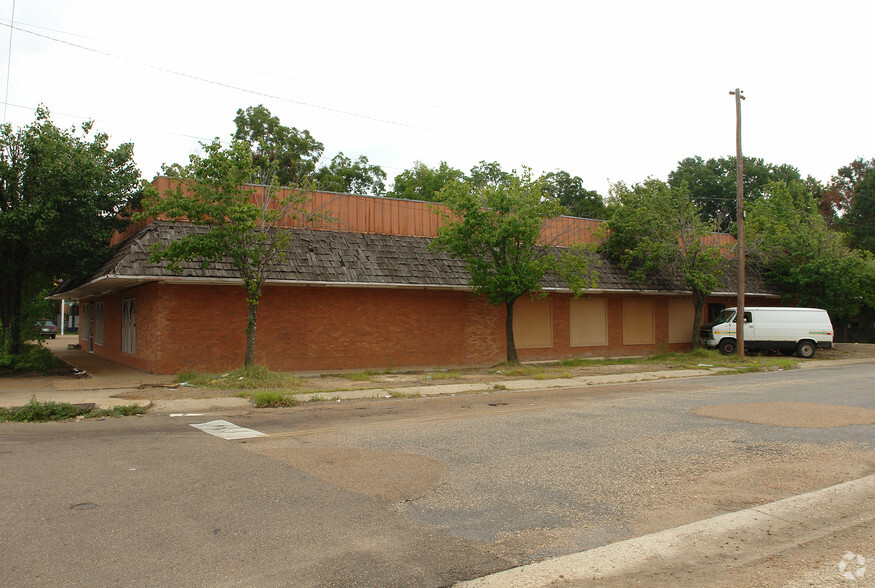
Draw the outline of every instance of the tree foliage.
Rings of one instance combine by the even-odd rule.
[[[160,215],[172,221],[188,221],[207,229],[194,232],[166,246],[157,248],[150,253],[152,263],[167,261],[171,269],[180,271],[184,261],[198,261],[205,268],[219,261],[229,262],[242,280],[248,306],[244,366],[253,366],[258,310],[263,287],[273,264],[284,261],[294,233],[281,227],[285,222],[300,218],[311,220],[322,215],[309,211],[307,205],[310,199],[311,185],[300,185],[283,196],[279,186],[280,175],[273,170],[279,165],[275,160],[266,169],[258,166],[249,141],[235,141],[224,149],[218,139],[202,146],[205,154],[191,156],[189,163],[179,171],[179,182],[160,195],[154,188],[148,189],[143,199],[143,210],[139,217],[146,218]],[[253,179],[266,176],[271,180],[261,189],[251,186]]]
[[[387,195],[387,197],[436,202],[438,199],[438,194],[447,184],[465,178],[465,174],[460,170],[450,167],[444,160],[434,169],[417,160],[411,168],[402,172],[395,177],[392,190]]]
[[[281,186],[293,186],[310,177],[315,171],[324,151],[324,145],[313,137],[308,131],[282,125],[278,117],[272,115],[268,109],[262,105],[238,110],[234,120],[236,127],[233,140],[247,142],[250,148],[253,166],[259,179],[255,183],[267,184],[273,175]]]
[[[367,157],[363,155],[354,160],[340,152],[326,165],[319,165],[324,152],[324,145],[313,137],[309,131],[286,126],[263,105],[238,110],[234,120],[236,127],[232,140],[248,142],[255,172],[253,182],[259,184],[269,184],[275,180],[282,186],[296,186],[313,182],[317,189],[347,193],[381,195],[385,192],[386,173],[378,166],[371,164]],[[180,171],[175,164],[164,170],[177,175]]]
[[[314,176],[317,187],[322,190],[342,193],[380,196],[384,194],[386,174],[379,166],[370,164],[368,158],[362,154],[355,162],[341,152],[334,156],[329,164],[320,168]]]
[[[693,346],[697,345],[705,300],[717,285],[727,263],[727,251],[720,245],[712,242],[713,223],[702,220],[701,211],[693,201],[685,184],[675,187],[653,178],[630,188],[623,184],[615,184],[612,196],[618,204],[607,223],[608,236],[602,245],[607,254],[618,262],[637,283],[642,284],[660,277],[681,280],[692,294],[695,311],[692,336]]]
[[[109,238],[114,230],[121,229],[129,222],[129,206],[136,200],[140,176],[133,160],[133,145],[126,143],[111,149],[107,134],[92,132],[92,122],[86,122],[78,129],[63,130],[54,125],[47,109],[40,107],[32,124],[16,131],[9,125],[0,126],[0,252],[0,318],[9,354],[19,353],[22,322],[22,301],[48,287],[60,278],[84,278],[106,260],[109,254]]]
[[[703,220],[716,222],[717,230],[728,231],[736,222],[736,156],[713,158],[706,161],[697,155],[680,161],[676,169],[668,175],[668,185],[678,188],[686,182],[692,200],[701,211]],[[744,157],[744,193],[746,202],[756,201],[764,195],[767,186],[772,182],[777,181],[785,183],[802,180],[797,168],[786,164],[776,165],[767,163],[761,158]]]
[[[595,219],[605,219],[607,214],[607,208],[601,195],[594,191],[585,189],[581,178],[562,170],[548,173],[543,176],[545,192],[553,199],[559,202],[565,209],[567,214],[577,217]]]
[[[867,160],[860,158],[841,168],[820,195],[820,207],[832,224],[849,235],[852,246],[875,253],[875,159]]]
[[[538,244],[544,221],[560,214],[562,210],[558,203],[544,197],[543,182],[532,178],[528,169],[520,175],[512,175],[497,183],[483,183],[470,180],[458,180],[447,185],[439,196],[449,211],[442,214],[443,223],[431,247],[442,250],[464,261],[471,276],[471,285],[475,293],[485,296],[493,305],[506,305],[507,362],[515,364],[519,361],[513,334],[513,310],[515,301],[522,295],[539,292],[541,280],[547,272],[559,272],[575,292],[579,292],[594,281],[591,259],[580,249],[568,250],[561,255],[545,244]]]
[[[752,260],[761,265],[767,278],[783,292],[785,304],[817,307],[826,309],[834,319],[845,319],[855,316],[865,306],[875,309],[875,259],[870,253],[852,250],[844,244],[842,234],[830,228],[818,211],[818,203],[802,183],[796,182],[789,185],[778,182],[769,186],[767,196],[749,207],[746,222],[747,236],[758,245],[752,252]]]

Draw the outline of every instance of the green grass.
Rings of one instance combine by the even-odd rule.
[[[239,368],[226,373],[218,374],[208,374],[196,372],[179,372],[175,377],[175,381],[203,388],[237,389],[250,390],[276,390],[299,389],[302,384],[301,378],[281,372],[273,372],[263,366],[253,366],[248,368]]]
[[[437,380],[454,379],[460,378],[461,374],[458,372],[449,371],[447,372],[429,372],[423,375],[423,379]]]
[[[378,375],[378,372],[370,370],[366,370],[361,372],[348,373],[338,374],[338,376],[347,379],[355,381],[369,381],[373,376]]]
[[[78,417],[89,418],[130,416],[144,413],[147,409],[136,404],[117,406],[110,409],[97,409],[89,411],[69,403],[49,401],[45,402],[40,402],[33,398],[28,404],[22,407],[14,408],[6,408],[0,407],[0,421],[27,422],[47,422],[71,420]]]
[[[260,391],[253,391],[241,393],[240,396],[250,398],[257,408],[270,408],[295,406],[299,403],[294,394],[273,390],[262,390]]]

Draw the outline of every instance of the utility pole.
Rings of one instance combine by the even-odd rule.
[[[744,225],[744,204],[743,200],[744,194],[743,180],[744,176],[741,137],[741,100],[745,99],[742,91],[736,87],[735,91],[730,91],[730,95],[735,95],[737,121],[736,130],[736,150],[737,172],[736,176],[737,190],[737,225],[738,261],[736,331],[737,353],[739,358],[744,358],[745,354],[744,333],[745,270]]]

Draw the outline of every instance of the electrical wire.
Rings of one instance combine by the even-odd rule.
[[[0,22],[0,26],[4,26],[21,32],[82,50],[114,59],[135,64],[142,67],[220,87],[258,96],[295,104],[306,107],[401,127],[436,132],[432,129],[391,120],[320,105],[259,91],[228,83],[219,81],[130,58],[108,52],[22,28],[13,24],[8,24]]]

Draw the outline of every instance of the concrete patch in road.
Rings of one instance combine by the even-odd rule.
[[[805,402],[760,402],[754,403],[722,404],[697,407],[689,411],[691,414],[720,419],[774,426],[804,428],[824,428],[875,424],[875,410],[861,407]]]
[[[212,435],[228,440],[253,438],[267,436],[266,434],[252,429],[244,428],[224,420],[217,420],[198,424],[191,424],[191,426]]]

